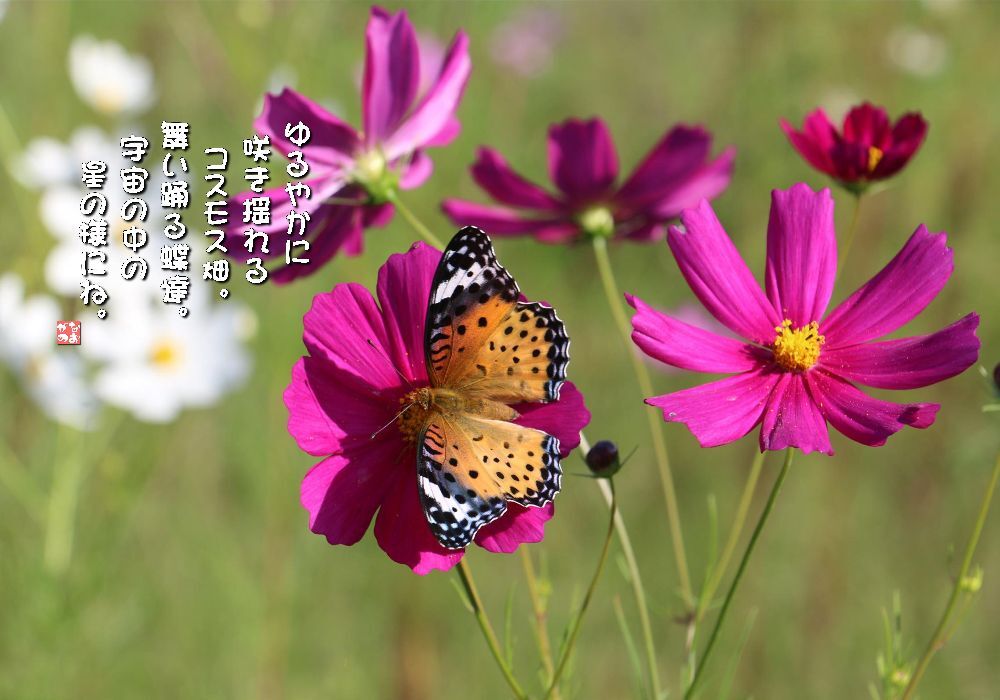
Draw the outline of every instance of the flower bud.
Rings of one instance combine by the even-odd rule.
[[[585,460],[592,473],[599,478],[608,478],[616,474],[622,467],[617,446],[613,441],[603,440],[593,445],[587,454]]]

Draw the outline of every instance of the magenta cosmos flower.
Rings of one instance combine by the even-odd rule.
[[[445,200],[442,210],[458,225],[478,225],[496,235],[531,235],[547,244],[574,241],[586,235],[649,241],[664,237],[664,223],[704,198],[711,199],[721,193],[729,183],[736,151],[730,147],[714,160],[710,160],[711,135],[700,127],[677,126],[670,130],[649,153],[625,182],[617,186],[618,160],[607,126],[599,118],[586,121],[571,119],[549,128],[548,161],[550,176],[558,191],[553,194],[517,174],[496,150],[482,147],[471,169],[472,177],[500,206],[491,206],[455,199]]]
[[[912,389],[927,386],[961,373],[977,360],[979,343],[975,333],[980,319],[973,313],[931,335],[872,342],[913,320],[940,292],[953,271],[953,257],[944,233],[932,234],[922,224],[888,265],[827,315],[837,267],[832,197],[827,189],[816,193],[802,183],[788,190],[773,192],[767,238],[766,293],[759,286],[706,201],[682,214],[683,228],[671,227],[667,241],[690,288],[711,314],[742,340],[709,332],[657,312],[639,298],[627,297],[637,312],[633,318],[633,340],[648,355],[670,365],[692,371],[734,375],[699,386],[646,400],[663,411],[664,420],[686,424],[704,448],[736,441],[760,425],[760,450],[777,450],[790,447],[833,454],[827,424],[861,444],[877,446],[905,426],[925,428],[933,424],[939,405],[927,403],[893,403],[866,395],[855,384],[882,389]]]
[[[404,395],[429,384],[423,343],[429,293],[441,253],[419,242],[408,253],[392,255],[378,273],[377,300],[358,284],[339,284],[330,292],[317,295],[304,319],[304,339],[309,355],[298,360],[284,398],[290,414],[288,428],[302,450],[323,458],[302,480],[301,501],[310,514],[310,528],[333,544],[352,545],[360,540],[375,517],[374,535],[379,545],[391,558],[421,574],[456,565],[464,551],[443,548],[431,533],[419,499],[415,444],[402,433],[394,419]],[[564,383],[558,401],[546,404],[527,403],[513,406],[521,416],[513,422],[544,431],[558,439],[564,456],[579,444],[579,432],[590,419],[581,394],[571,383]],[[506,514],[479,529],[473,541],[491,552],[513,552],[519,544],[541,541],[545,522],[553,515],[553,503],[530,509],[508,501]]]
[[[805,118],[802,130],[796,130],[785,120],[781,119],[781,125],[793,146],[807,162],[820,171],[832,177],[853,191],[863,190],[870,182],[889,178],[904,167],[920,148],[927,134],[928,125],[919,113],[907,113],[892,124],[886,111],[867,102],[851,109],[845,117],[840,130],[831,122],[822,109],[816,109]]]
[[[404,10],[392,15],[377,7],[372,9],[366,33],[366,55],[362,85],[362,129],[361,133],[311,100],[287,88],[279,95],[266,95],[263,111],[253,125],[258,133],[269,137],[276,152],[287,153],[299,149],[285,137],[285,124],[302,122],[311,128],[311,140],[301,149],[311,170],[303,180],[311,188],[311,199],[298,199],[297,211],[310,213],[306,236],[311,249],[294,248],[294,256],[310,258],[310,263],[283,265],[289,236],[287,215],[292,208],[284,186],[285,173],[279,171],[283,184],[260,194],[245,192],[230,200],[227,245],[231,256],[244,261],[251,256],[244,247],[244,233],[249,226],[270,236],[268,257],[276,262],[270,278],[280,283],[313,273],[339,252],[354,256],[362,251],[362,234],[366,228],[386,225],[394,212],[385,195],[393,190],[416,188],[430,176],[433,164],[424,149],[447,144],[457,136],[460,127],[455,115],[471,69],[467,36],[458,31],[442,60],[422,61],[416,34]],[[262,195],[272,199],[270,225],[244,224],[245,201]],[[422,67],[436,69],[434,76],[422,75]],[[418,94],[422,85],[429,85],[422,96]]]

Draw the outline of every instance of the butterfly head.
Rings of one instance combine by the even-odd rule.
[[[427,416],[434,402],[434,393],[431,387],[423,387],[411,391],[399,399],[401,410],[397,415],[398,427],[400,432],[407,441],[415,443],[421,430],[426,422]]]

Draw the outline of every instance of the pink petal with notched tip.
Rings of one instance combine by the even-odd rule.
[[[822,352],[820,360],[821,366],[844,378],[871,387],[902,390],[924,387],[945,380],[968,369],[978,359],[980,344],[975,332],[979,324],[979,315],[972,313],[937,333],[916,337],[855,345]]]
[[[584,204],[591,200],[599,198],[608,193],[618,174],[618,163],[614,145],[607,127],[600,119],[586,120],[571,119],[549,127],[548,146],[548,162],[551,179],[559,189],[577,204]]]
[[[647,355],[663,363],[686,370],[713,373],[737,373],[752,370],[761,364],[760,353],[747,343],[695,327],[654,309],[639,298],[626,294],[626,300],[637,311],[632,318],[632,341]]]
[[[320,359],[306,356],[300,359],[293,368],[291,381],[282,396],[289,413],[288,430],[300,448],[311,455],[330,455],[350,445],[367,444],[371,439],[371,435],[384,425],[393,415],[396,407],[390,400],[358,392],[355,386],[356,378]]]
[[[443,254],[421,241],[412,245],[408,253],[391,255],[378,272],[377,295],[385,320],[386,333],[389,339],[390,354],[397,368],[404,372],[410,381],[419,384],[427,382],[424,345],[425,321],[433,276]]]
[[[782,320],[764,295],[760,287],[716,217],[709,203],[703,200],[697,207],[685,210],[681,217],[685,228],[671,227],[668,234],[668,243],[682,273],[694,293],[710,313],[726,327],[745,338],[768,345],[776,335],[774,329]]]
[[[544,525],[554,514],[554,506],[552,502],[540,507],[525,507],[509,501],[506,513],[498,519],[482,527],[474,539],[475,543],[487,550],[496,553],[512,553],[522,544],[541,542],[544,537]]]
[[[260,134],[269,137],[273,150],[283,156],[293,151],[301,150],[305,159],[310,165],[315,176],[326,171],[348,167],[352,162],[361,142],[354,128],[306,97],[287,87],[279,95],[266,94],[261,115],[254,121],[254,128]],[[285,135],[286,124],[296,124],[300,121],[310,128],[310,139],[304,146],[300,147],[290,142]]]
[[[374,533],[379,545],[392,560],[409,567],[417,574],[424,575],[433,570],[449,570],[464,556],[464,550],[452,550],[444,548],[434,537],[428,525],[419,498],[413,453],[412,449],[408,452],[409,462],[403,462],[413,470],[401,468],[391,480],[391,488],[385,498],[376,518]]]
[[[540,430],[560,440],[560,451],[563,457],[567,456],[571,450],[576,448],[580,442],[580,433],[589,423],[591,415],[585,404],[583,396],[573,383],[567,382],[562,385],[559,400],[551,403],[523,403],[512,406],[521,415],[513,422],[519,425]]]
[[[352,545],[361,539],[367,530],[376,511],[383,502],[395,482],[395,459],[400,448],[391,440],[383,439],[356,446],[344,454],[333,455],[314,466],[305,476],[300,487],[300,501],[309,514],[309,527],[315,533],[324,535],[331,545]]]
[[[405,11],[392,14],[374,6],[366,30],[366,52],[362,91],[362,106],[365,144],[370,147],[380,143],[390,135],[402,121],[417,95],[420,84],[420,58],[416,35]]]
[[[768,299],[783,319],[790,319],[794,327],[801,327],[820,320],[826,311],[833,289],[837,266],[837,249],[833,218],[834,204],[828,188],[815,193],[806,185],[800,183],[787,190],[773,190],[767,237],[767,260],[765,276]]]
[[[562,211],[562,203],[539,186],[523,177],[513,170],[499,153],[493,149],[482,147],[477,151],[477,159],[469,169],[477,184],[499,203],[512,207],[537,210],[544,212]]]
[[[646,399],[646,403],[661,409],[665,422],[677,422],[685,424],[703,447],[713,447],[729,443],[742,438],[761,422],[767,401],[781,374],[768,368],[760,368],[755,370],[673,393]]]
[[[492,236],[519,235],[531,235],[547,242],[560,242],[575,239],[579,234],[579,229],[576,224],[563,217],[537,218],[526,216],[516,210],[455,199],[446,199],[442,204],[442,210],[455,225],[462,226],[471,225],[479,227]]]
[[[391,399],[401,393],[403,384],[390,363],[391,345],[381,313],[370,292],[358,283],[337,284],[331,292],[315,295],[311,307],[304,317],[304,342],[311,356],[326,362],[343,371],[343,382],[349,382],[351,389],[362,394],[365,400],[378,399]]]
[[[433,143],[440,143],[455,135],[454,115],[463,94],[471,69],[471,62],[468,52],[468,39],[464,32],[458,32],[449,49],[439,76],[429,91],[412,112],[383,142],[386,157],[392,160]]]
[[[870,446],[882,446],[889,436],[907,426],[923,429],[933,424],[940,405],[924,403],[898,404],[870,397],[846,381],[823,370],[815,368],[804,375],[811,391],[822,414],[833,427],[854,441]]]
[[[838,306],[820,325],[820,331],[826,338],[824,351],[865,342],[895,331],[917,316],[941,291],[953,271],[953,255],[944,233],[932,233],[921,224],[899,252],[881,271]]]
[[[759,443],[761,451],[777,451],[792,447],[797,448],[806,453],[818,451],[829,455],[833,454],[826,422],[808,389],[802,373],[783,372],[773,390],[763,417]]]

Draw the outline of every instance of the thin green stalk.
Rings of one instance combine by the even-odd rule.
[[[521,557],[522,565],[527,583],[534,616],[537,643],[541,660],[546,676],[546,684],[551,681],[554,669],[551,647],[547,624],[547,613],[545,603],[542,598],[530,553],[527,547],[518,547]],[[557,700],[559,696],[558,691],[552,695]]]
[[[845,269],[845,263],[847,259],[855,238],[861,209],[861,202],[864,195],[861,193],[853,193],[854,202],[854,206],[852,215],[848,230],[845,236],[843,245],[840,248],[839,255],[837,276],[839,277],[840,272]]]
[[[733,599],[764,526],[767,521],[779,492],[787,476],[795,452],[790,447],[786,452],[783,465],[771,491],[767,501],[755,527],[726,596],[722,607],[708,640],[700,663],[691,682],[683,696],[685,700],[692,697],[701,679],[721,628],[725,620]]]
[[[433,246],[443,250],[445,246],[433,233],[430,229],[421,222],[416,216],[402,201],[396,192],[393,191],[388,194],[388,200],[396,207],[411,226],[426,242]]]
[[[696,625],[703,618],[726,571],[730,560],[740,539],[763,466],[765,453],[759,451],[752,462],[751,469],[742,493],[734,520],[721,556],[718,561],[713,567],[700,596],[695,619]]]
[[[686,606],[693,606],[694,599],[688,567],[673,477],[661,425],[655,411],[645,410],[664,495],[675,561]],[[616,281],[608,254],[606,237],[593,237],[593,246],[596,260],[604,291],[613,316],[626,347],[643,399],[652,396],[654,392],[648,369],[633,347],[631,341],[630,323],[623,305],[623,298]]]
[[[644,587],[633,548],[619,506],[614,517],[615,530],[622,548],[637,604],[643,636],[648,668],[651,697],[660,698],[661,684],[657,667],[657,656]],[[613,503],[613,495],[610,487],[604,479],[595,479],[610,510]],[[586,455],[590,449],[590,445],[585,435],[580,433],[582,455]]]
[[[957,576],[944,612],[937,627],[915,669],[901,700],[911,699],[933,656],[948,640],[947,630],[949,621],[958,601],[986,520],[997,484],[1000,479],[1000,455],[998,455],[989,484],[984,494],[974,528],[966,546],[961,568]]]
[[[43,557],[46,568],[53,574],[60,575],[66,571],[71,560],[76,520],[76,512],[80,489],[84,476],[85,457],[78,448],[80,443],[79,434],[73,429],[61,428],[57,442],[59,458],[55,465],[52,487],[49,498]],[[65,437],[71,433],[72,437],[68,441]]]
[[[563,650],[549,686],[543,697],[546,700],[553,697],[562,674],[572,653],[584,616],[588,608],[607,559],[614,530],[615,518],[617,511],[614,485],[613,480],[609,478],[608,480],[612,498],[608,526],[596,569],[579,609],[572,622]]]
[[[516,679],[503,653],[502,648],[486,613],[481,599],[476,588],[467,564],[463,557],[456,567],[462,584],[472,608],[477,621],[492,654],[514,695],[520,700],[527,700],[527,696]]]

